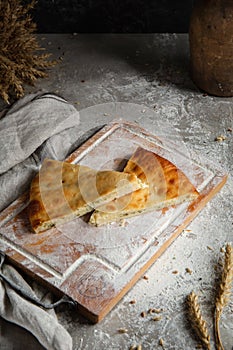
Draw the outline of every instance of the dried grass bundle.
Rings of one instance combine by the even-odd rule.
[[[224,350],[221,340],[220,333],[219,324],[221,316],[222,313],[224,308],[228,303],[230,298],[231,292],[231,288],[233,280],[233,250],[230,244],[227,244],[225,250],[225,258],[222,272],[221,279],[215,305],[215,329],[216,345],[218,350]]]
[[[55,64],[55,61],[49,61],[48,58],[50,54],[38,52],[44,49],[40,47],[34,34],[36,30],[36,25],[32,20],[30,12],[34,7],[36,1],[34,0],[24,6],[20,0],[0,0],[0,95],[5,102],[9,103],[9,101],[12,97],[21,98],[24,94],[24,84],[33,85],[38,78],[42,78],[47,76],[45,70]]]
[[[197,335],[206,349],[210,350],[210,336],[207,328],[206,323],[202,316],[200,308],[198,301],[198,296],[193,292],[192,292],[188,295],[187,299],[189,310],[189,316],[193,326],[197,334]]]

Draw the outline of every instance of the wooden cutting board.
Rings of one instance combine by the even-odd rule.
[[[0,250],[5,253],[10,261],[37,280],[59,294],[64,294],[76,301],[78,310],[94,323],[101,320],[167,248],[205,205],[221,188],[226,181],[227,177],[224,173],[211,165],[196,159],[190,159],[188,152],[184,152],[181,145],[175,145],[169,140],[163,140],[147,132],[135,124],[122,121],[111,123],[103,128],[67,158],[68,162],[77,163],[99,169],[107,169],[122,170],[125,163],[139,146],[154,152],[176,164],[186,175],[198,190],[200,195],[195,201],[141,215],[127,220],[123,224],[115,223],[101,227],[93,227],[86,222],[85,218],[78,218],[57,228],[53,228],[43,233],[37,234],[32,232],[27,213],[28,197],[27,193],[19,198],[0,214]]]

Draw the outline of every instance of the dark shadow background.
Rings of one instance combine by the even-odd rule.
[[[178,1],[170,0],[80,0],[38,0],[34,12],[34,20],[37,24],[38,32],[47,33],[69,33],[73,32],[82,33],[172,33],[184,33],[188,32],[189,21],[193,2],[193,0],[180,0]]]

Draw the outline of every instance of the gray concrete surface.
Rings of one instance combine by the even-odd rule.
[[[221,257],[220,249],[227,242],[233,242],[233,184],[232,180],[233,164],[232,160],[233,140],[233,98],[221,98],[206,95],[195,87],[189,77],[189,55],[187,35],[166,34],[128,35],[75,35],[41,35],[39,39],[47,50],[53,53],[55,58],[60,58],[60,62],[51,72],[49,78],[39,82],[33,90],[28,88],[28,92],[41,88],[58,93],[73,103],[81,113],[80,127],[86,130],[105,123],[114,117],[114,106],[118,106],[117,102],[123,102],[122,114],[127,113],[130,103],[137,104],[142,111],[134,116],[121,115],[125,119],[129,119],[156,133],[156,125],[160,125],[164,134],[182,141],[182,145],[191,153],[197,153],[204,159],[208,159],[223,168],[230,175],[227,184],[206,206],[198,216],[147,272],[148,279],[140,279],[135,285],[101,323],[92,325],[74,311],[63,308],[57,310],[59,319],[73,337],[74,349],[86,350],[129,349],[132,344],[141,344],[143,350],[160,350],[159,339],[163,338],[165,350],[194,350],[199,343],[188,321],[185,297],[193,290],[197,292],[211,335],[211,345],[214,350],[213,325],[213,310],[218,274],[214,268]],[[38,350],[43,349],[33,337],[22,329],[0,319],[1,349],[32,349]],[[221,333],[225,350],[231,350],[233,345],[233,296],[223,315],[221,325]],[[160,320],[155,323],[150,315],[141,318],[140,313],[151,308],[163,309]],[[227,137],[221,142],[214,141],[219,134]],[[126,328],[129,332],[122,334],[118,333],[119,328]],[[147,108],[151,108],[154,117],[148,117]],[[136,304],[131,304],[130,300],[135,300]],[[187,273],[187,267],[193,273]]]

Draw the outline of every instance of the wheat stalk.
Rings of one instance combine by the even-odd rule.
[[[215,331],[216,345],[218,350],[224,350],[221,340],[220,333],[219,324],[221,316],[222,313],[224,308],[227,304],[229,301],[231,293],[231,287],[233,279],[233,250],[230,244],[227,244],[225,250],[225,259],[222,273],[221,277],[221,281],[219,287],[218,294],[216,298],[215,309]]]
[[[28,4],[21,0],[0,0],[0,98],[2,97],[5,102],[9,103],[10,99],[23,97],[24,93],[24,84],[33,85],[38,78],[43,78],[47,76],[46,70],[56,64],[56,61],[48,60],[50,55],[46,53],[40,53],[42,49],[39,44],[35,35],[36,29],[36,25],[33,21],[30,12],[35,6],[36,0],[29,0]]]
[[[206,349],[210,350],[210,336],[207,328],[206,323],[202,316],[200,308],[198,301],[198,296],[194,293],[196,292],[192,292],[188,295],[187,299],[189,310],[189,315],[194,328],[199,338],[205,347]]]

